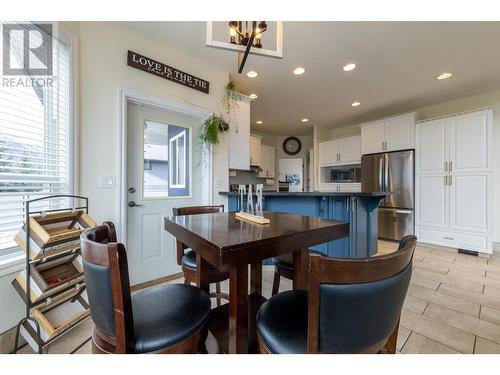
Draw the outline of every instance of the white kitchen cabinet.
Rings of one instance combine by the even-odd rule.
[[[450,145],[449,156],[449,168],[452,173],[476,172],[492,170],[492,150],[491,111],[482,111],[455,116],[449,120],[449,141]]]
[[[361,162],[360,143],[360,136],[351,136],[349,137],[339,138],[319,143],[319,165],[339,165],[358,164]]]
[[[449,176],[450,202],[450,228],[453,230],[458,230],[482,232],[486,233],[492,229],[488,227],[491,221],[492,207],[488,205],[489,198],[492,194],[490,193],[493,175],[487,173],[467,174],[454,174]]]
[[[429,226],[435,228],[447,228],[449,225],[449,192],[446,175],[422,175],[416,177],[416,190],[417,194],[416,201],[416,219],[419,224],[423,226]]]
[[[492,110],[485,110],[419,123],[416,128],[416,232],[420,242],[433,244],[486,253],[492,253],[493,197],[492,147],[491,141],[492,123]]]
[[[319,143],[319,161],[320,165],[327,165],[325,164],[332,165],[338,163],[339,155],[339,143],[337,139],[333,139],[335,140],[331,140]]]
[[[323,192],[360,192],[361,190],[361,184],[359,183],[320,183],[320,191]]]
[[[446,167],[446,163],[448,159],[448,152],[447,123],[447,119],[439,119],[418,124],[416,128],[416,146],[417,150],[416,155],[416,169],[417,173],[428,174],[443,174],[447,172]]]
[[[253,166],[260,166],[261,164],[261,137],[253,135],[250,135],[250,165]]]
[[[244,170],[249,170],[250,166],[250,99],[243,99],[237,102],[239,103],[232,109],[231,121],[228,133],[229,139],[229,161],[228,165],[229,169]]]
[[[414,149],[414,135],[415,113],[406,115],[399,116],[368,123],[361,125],[361,154],[366,154],[407,149]]]
[[[384,137],[385,121],[378,121],[363,125],[361,128],[361,153],[364,154],[376,153],[385,151],[384,148],[384,143],[385,139]]]
[[[259,177],[268,178],[275,178],[275,147],[266,145],[261,145],[261,165],[262,170],[259,174]]]

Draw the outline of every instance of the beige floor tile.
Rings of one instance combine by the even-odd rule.
[[[475,349],[474,353],[479,354],[500,354],[500,345],[484,339],[480,337],[477,337],[476,342]]]
[[[398,331],[397,346],[397,351],[401,351],[401,349],[406,342],[411,332],[409,329],[400,326]]]
[[[447,294],[440,293],[438,288],[438,292],[435,292],[428,289],[415,286],[411,285],[408,291],[408,295],[427,301],[450,308],[457,311],[476,317],[478,317],[480,308],[479,304],[469,301]]]
[[[466,332],[419,314],[413,312],[406,309],[403,309],[401,317],[401,325],[406,328],[441,344],[463,353],[473,353],[474,342],[475,338],[473,334]],[[406,350],[404,346],[402,351]]]
[[[437,342],[427,338],[414,332],[412,332],[405,344],[401,350],[402,353],[407,354],[459,354],[459,352]]]
[[[472,317],[469,315],[460,313],[456,311],[431,303],[424,312],[424,316],[440,321],[454,327],[471,333],[497,343],[500,343],[500,325],[495,324],[487,321]]]
[[[421,262],[424,258],[423,256],[415,255],[413,257],[413,263],[417,263]]]
[[[487,272],[486,270],[486,277],[488,278],[497,279],[495,280],[500,280],[500,272],[492,271],[488,270]]]
[[[434,292],[439,287],[440,283],[439,281],[432,280],[427,278],[423,278],[419,276],[414,273],[412,276],[411,281],[411,285],[415,285],[429,289],[433,290]]]
[[[442,283],[438,289],[438,292],[459,298],[465,301],[469,301],[477,304],[484,305],[488,306],[493,308],[500,309],[500,299],[493,296],[476,293],[466,289]]]
[[[413,274],[419,277],[434,280],[443,283],[445,283],[456,286],[473,291],[478,293],[482,293],[484,286],[482,283],[467,280],[466,278],[462,277],[453,276],[449,274],[445,275],[439,273],[418,269],[413,270]]]
[[[491,286],[490,285],[486,285],[483,292],[485,295],[489,295],[493,296],[500,297],[500,288]]]
[[[442,262],[434,259],[427,258],[426,256],[426,258],[422,260],[422,261],[415,264],[415,267],[420,269],[424,269],[430,271],[445,274],[449,271],[451,263]]]
[[[455,263],[451,266],[451,270],[456,271],[458,271],[472,275],[479,276],[485,276],[486,272],[486,269],[487,265],[478,265],[459,263]]]
[[[494,309],[490,307],[486,306],[481,306],[480,318],[487,321],[500,325],[500,310]]]
[[[431,253],[433,249],[431,247],[419,245],[417,244],[415,251],[416,255],[417,253],[426,254]]]
[[[426,307],[427,307],[428,301],[412,296],[408,294],[407,295],[404,302],[404,308],[410,310],[419,314],[422,314]]]
[[[486,257],[473,256],[464,254],[458,254],[457,252],[456,256],[455,263],[474,264],[487,264],[488,262],[488,258]]]
[[[79,349],[75,352],[73,353],[76,354],[92,354],[92,345],[91,341],[89,341],[85,344]]]
[[[456,257],[456,253],[450,252],[452,251],[438,250],[435,249],[425,256],[428,258],[431,258],[436,259],[443,262],[452,263],[455,261]]]
[[[480,283],[485,285],[489,285],[495,287],[500,287],[500,279],[489,278],[484,276],[474,274],[468,271],[459,271],[454,269],[450,269],[448,275],[454,277],[458,277],[466,280],[475,282]]]
[[[59,354],[70,353],[74,350],[92,335],[92,331],[94,326],[92,319],[89,317],[81,323],[50,344],[48,347],[48,353],[53,354]]]

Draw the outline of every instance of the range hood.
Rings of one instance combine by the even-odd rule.
[[[254,165],[250,165],[250,172],[257,173],[263,171],[263,170],[260,166]]]

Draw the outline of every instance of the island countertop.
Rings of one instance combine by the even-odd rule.
[[[268,191],[264,191],[262,196],[283,197],[324,197],[328,196],[335,197],[344,197],[348,196],[365,197],[385,197],[387,194],[384,192],[322,192],[318,191],[310,192],[286,192]],[[237,196],[240,194],[237,192],[229,192],[223,191],[218,193],[221,195],[230,196]]]

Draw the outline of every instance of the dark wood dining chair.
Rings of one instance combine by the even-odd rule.
[[[197,271],[196,252],[193,250],[186,247],[181,241],[177,240],[177,263],[181,266],[185,281],[186,284],[196,283],[197,279]],[[221,306],[221,298],[229,301],[229,294],[221,292],[221,282],[229,278],[228,272],[222,272],[214,267],[210,267],[208,278],[209,285],[215,283],[216,287],[216,293],[210,293],[210,298],[217,298],[217,306]],[[224,212],[224,205],[217,205],[213,206],[194,206],[173,208],[173,216],[191,215]]]
[[[273,281],[272,290],[272,294],[273,296],[278,293],[280,284],[281,277],[291,280],[293,280],[293,253],[289,253],[281,255],[271,258],[275,268],[274,277]],[[309,253],[312,254],[325,255],[320,252],[315,250],[309,249]]]
[[[312,253],[309,258],[309,280],[308,291],[287,291],[273,296],[261,306],[257,316],[257,332],[259,351],[265,353],[395,353],[401,311],[412,273],[412,259],[416,243],[416,236],[409,236],[402,239],[399,250],[389,254],[369,258],[355,259],[340,259],[323,257]]]
[[[92,335],[92,351],[99,354],[126,353],[190,353],[205,352],[205,340],[208,332],[206,327],[211,307],[209,296],[205,291],[193,286],[181,284],[165,284],[145,289],[131,295],[128,270],[127,256],[125,246],[117,241],[114,225],[110,221],[86,231],[81,235],[81,251],[91,315],[95,326]]]

